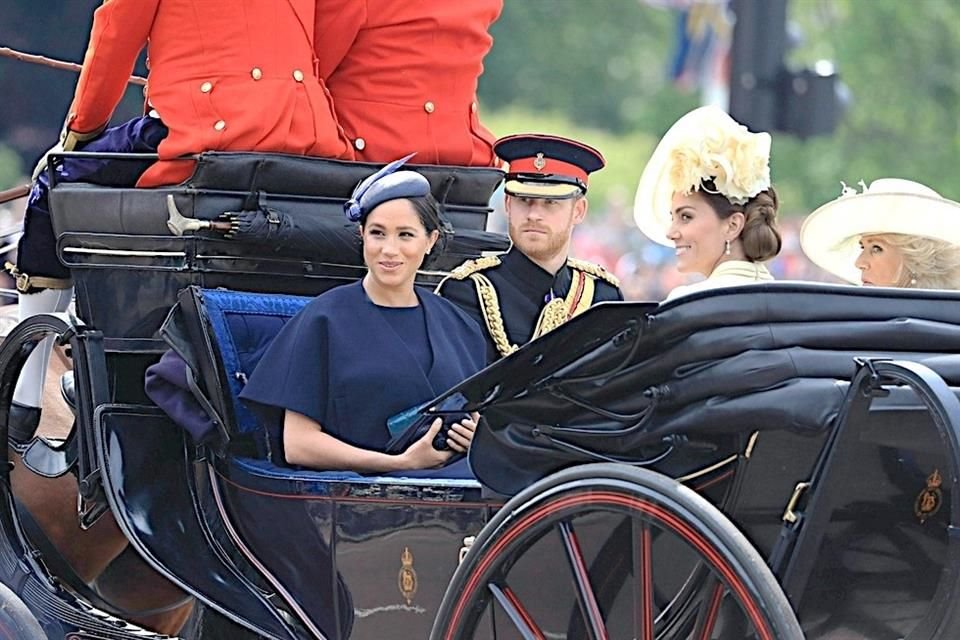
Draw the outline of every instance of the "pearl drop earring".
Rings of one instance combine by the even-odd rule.
[[[724,254],[727,256],[731,255],[731,244],[729,240],[725,240],[725,245]]]

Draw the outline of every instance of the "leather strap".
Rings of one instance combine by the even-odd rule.
[[[69,563],[54,546],[37,522],[21,502],[14,497],[17,507],[17,512],[21,525],[30,541],[40,553],[42,562],[56,579],[94,607],[119,618],[126,619],[147,617],[172,610],[185,604],[192,599],[191,594],[172,603],[151,609],[132,611],[121,608],[107,601],[77,575]]]
[[[4,266],[5,270],[11,274],[15,279],[17,291],[21,293],[28,293],[33,289],[69,289],[73,284],[71,279],[66,279],[37,276],[33,276],[20,272],[16,265],[8,261]]]

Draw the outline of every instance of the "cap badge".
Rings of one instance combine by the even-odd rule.
[[[535,168],[539,171],[543,170],[547,163],[546,159],[541,151],[536,156],[533,163]]]

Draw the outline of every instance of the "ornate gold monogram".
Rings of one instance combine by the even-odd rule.
[[[405,547],[401,555],[401,568],[398,575],[398,587],[406,602],[410,606],[417,591],[417,574],[413,567],[414,559],[413,555],[409,548]]]
[[[535,158],[533,163],[535,168],[539,171],[543,170],[547,163],[547,161],[543,153],[538,153]]]
[[[917,497],[915,503],[914,508],[915,514],[922,523],[936,514],[940,509],[942,505],[942,492],[940,488],[942,480],[939,470],[935,468],[932,474],[928,476],[926,486]]]

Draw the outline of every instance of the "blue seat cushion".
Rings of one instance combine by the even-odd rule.
[[[234,428],[237,432],[252,435],[259,453],[265,458],[278,463],[283,463],[281,441],[281,424],[266,424],[239,399],[239,394],[268,347],[285,323],[311,301],[311,297],[273,294],[251,293],[214,289],[201,289],[199,293],[226,378],[229,402],[233,410]]]

